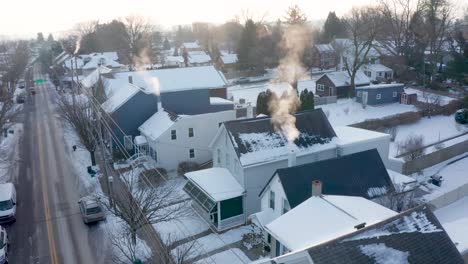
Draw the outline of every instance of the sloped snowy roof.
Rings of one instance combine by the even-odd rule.
[[[210,97],[210,104],[213,105],[223,105],[230,104],[230,105],[234,104],[234,102],[223,98],[217,97]]]
[[[189,52],[188,56],[189,62],[189,63],[194,64],[198,64],[211,62],[211,58],[210,55],[209,55],[204,52]]]
[[[124,86],[119,86],[119,88],[114,90],[113,91],[111,95],[102,105],[103,108],[106,112],[111,113],[118,109],[118,108],[126,102],[141,90],[138,87],[127,82],[122,85]]]
[[[338,137],[338,144],[344,146],[342,145],[346,145],[359,144],[366,141],[370,141],[383,138],[387,138],[391,137],[387,134],[373,131],[364,129],[347,126],[335,126],[334,129]]]
[[[391,72],[392,70],[392,69],[382,64],[369,64],[365,66],[365,68],[371,71],[380,72]]]
[[[314,45],[315,47],[320,53],[325,52],[334,52],[334,49],[332,45],[330,44],[316,44]]]
[[[134,141],[134,143],[138,146],[144,145],[144,144],[148,143],[146,139],[146,137],[139,135],[140,136],[135,136]]]
[[[249,219],[253,221],[252,222],[258,226],[258,227],[263,228],[277,218],[277,213],[276,215],[272,208],[268,207],[266,209],[256,213],[249,216]]]
[[[243,195],[244,189],[231,174],[228,169],[222,168],[210,168],[208,169],[190,172],[185,174],[187,178],[198,186],[212,198],[216,202],[225,200]]]
[[[98,68],[89,74],[81,81],[81,83],[84,87],[88,87],[88,88],[93,86],[98,82],[100,74],[103,74],[111,72],[112,70],[108,68],[103,66],[99,66]]]
[[[351,79],[348,73],[344,71],[336,71],[338,72],[333,72],[327,73],[323,75],[319,79],[325,77],[323,76],[327,76],[333,84],[337,87],[349,86],[351,83]],[[361,71],[357,71],[355,78],[355,85],[359,85],[370,84],[370,81],[368,77]]]
[[[416,187],[417,183],[416,179],[413,178],[399,173],[392,170],[387,169],[388,174],[394,185],[399,187],[394,187],[399,191],[406,191],[414,189]]]
[[[74,70],[77,65],[78,68],[82,68],[84,64],[84,60],[80,57],[73,57],[69,57],[71,58],[67,58],[64,62],[66,68],[71,69],[73,67]],[[75,59],[76,60],[76,64],[75,61]]]
[[[229,136],[241,163],[244,167],[252,164],[285,159],[289,153],[287,140],[282,133],[278,132],[272,124],[272,117],[262,117],[260,118],[246,119],[230,121],[225,123],[226,128]],[[318,151],[337,147],[334,141],[335,133],[321,109],[316,110],[297,113],[294,115],[296,119],[295,124],[300,134],[290,147],[295,148],[298,156]]]
[[[404,84],[399,83],[395,83],[393,84],[373,84],[365,86],[356,87],[356,90],[361,89],[365,90],[370,89],[376,89],[393,88],[399,88],[403,89],[404,88]]]
[[[156,140],[175,123],[178,119],[178,117],[164,110],[163,111],[159,111],[154,114],[139,127],[139,131],[144,135],[152,140]]]
[[[311,197],[299,205],[270,223],[266,225],[267,231],[290,250],[295,250],[319,244],[330,240],[353,232],[356,230],[355,226],[362,224],[371,225],[396,215],[397,213],[365,198],[352,196],[331,196],[326,195]]]
[[[335,239],[307,249],[308,252],[314,264],[361,264],[394,263],[402,264],[413,263],[463,264],[464,262],[459,252],[437,219],[428,207],[424,205],[404,212],[386,220],[364,228],[353,233]],[[314,232],[309,235],[313,236]]]
[[[227,84],[223,75],[214,68],[214,66],[202,66],[200,67],[190,67],[152,70],[143,72],[123,72],[115,73],[114,76],[116,78],[128,80],[128,76],[132,76],[134,84],[143,88],[147,88],[147,83],[144,78],[147,76],[154,77],[158,80],[161,93],[167,92],[202,89],[209,89],[225,87]]]
[[[87,55],[87,56],[92,57],[104,57],[110,59],[108,60],[118,61],[119,57],[117,52],[95,52],[97,53],[92,53]]]
[[[94,69],[99,67],[100,66],[104,66],[112,68],[116,68],[124,66],[116,61],[113,60],[106,57],[107,56],[99,55],[98,55],[90,57],[90,61],[84,64],[83,69]]]
[[[188,49],[196,49],[200,48],[200,45],[196,42],[185,42],[181,45]]]
[[[238,58],[237,54],[224,52],[221,52],[221,60],[222,60],[224,64],[234,64],[238,62]]]

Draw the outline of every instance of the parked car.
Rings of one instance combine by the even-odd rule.
[[[9,241],[8,236],[6,231],[4,227],[0,226],[0,264],[8,264],[8,259]]]
[[[25,101],[25,94],[23,93],[19,94],[16,96],[16,102],[20,104],[24,103]]]
[[[106,219],[106,215],[102,205],[101,203],[92,197],[83,197],[78,201],[82,218],[84,223],[87,224],[99,221],[104,220]]]
[[[5,223],[14,222],[16,219],[16,191],[14,185],[11,183],[3,183],[5,184],[0,184],[0,223]]]
[[[18,87],[22,89],[23,88],[25,88],[25,80],[24,79],[20,79],[18,82]]]
[[[466,109],[461,109],[456,112],[455,117],[455,121],[458,123],[463,124],[467,124],[468,122],[468,109],[464,108]]]
[[[31,95],[35,95],[36,92],[34,87],[30,87],[29,90],[31,94]]]

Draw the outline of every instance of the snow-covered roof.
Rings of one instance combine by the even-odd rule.
[[[336,71],[338,72],[333,72],[327,73],[323,75],[319,79],[323,77],[323,76],[327,76],[330,80],[335,86],[336,87],[349,86],[351,83],[351,79],[348,73],[344,71]],[[368,77],[361,71],[357,71],[355,78],[355,85],[359,85],[370,84],[370,81]]]
[[[127,82],[124,82],[123,85],[118,87],[118,89],[113,90],[111,95],[102,105],[103,108],[106,112],[111,113],[118,109],[118,108],[126,102],[141,90],[138,87]]]
[[[404,84],[400,83],[395,83],[391,84],[373,84],[365,86],[356,87],[356,90],[361,89],[367,90],[370,89],[376,89],[393,88],[403,88],[404,86]]]
[[[155,77],[159,83],[159,88],[161,93],[187,90],[208,89],[225,87],[227,83],[223,75],[214,68],[214,66],[202,66],[200,67],[190,67],[152,70],[143,72],[123,72],[115,73],[113,77],[128,80],[128,76],[132,76],[134,84],[142,88],[146,89],[148,85],[146,80],[148,77]]]
[[[302,248],[316,245],[355,231],[357,225],[365,224],[366,226],[374,224],[391,217],[397,215],[397,213],[365,198],[352,196],[313,196],[301,204],[275,220],[266,226],[269,233],[278,240],[290,250],[297,250]]]
[[[174,56],[170,55],[172,56],[166,56],[165,59],[166,63],[183,63],[184,61],[183,57],[181,56]]]
[[[217,97],[210,97],[210,104],[213,105],[221,105],[232,104],[230,105],[234,104],[234,102],[223,98]]]
[[[194,42],[185,42],[181,45],[188,49],[199,49],[200,47],[200,46],[196,41]]]
[[[234,64],[238,62],[238,58],[237,54],[224,52],[221,52],[221,59],[224,64]]]
[[[86,55],[90,57],[94,57],[98,56],[108,58],[109,60],[118,61],[119,57],[117,52],[96,52],[98,53],[93,53]]]
[[[3,183],[1,184],[0,185],[0,201],[5,201],[11,199],[12,194],[14,187],[15,186],[11,183]]]
[[[390,72],[394,71],[390,68],[382,64],[369,64],[365,66],[366,69],[371,71],[378,72]]]
[[[145,136],[138,135],[140,136],[135,136],[134,141],[134,143],[138,146],[140,146],[148,143]]]
[[[413,178],[394,171],[392,170],[387,169],[389,176],[393,183],[396,187],[395,187],[397,191],[405,191],[409,190],[414,189],[417,183],[416,179]]]
[[[266,209],[251,215],[248,218],[255,224],[259,227],[263,228],[277,218],[277,213],[276,215],[272,208],[268,207]]]
[[[116,61],[106,57],[107,56],[99,55],[98,55],[90,57],[90,61],[83,65],[85,66],[81,67],[84,69],[94,69],[99,67],[100,66],[105,66],[111,68],[118,68],[124,66]]]
[[[317,44],[313,46],[315,46],[315,47],[320,53],[325,52],[334,52],[334,49],[332,45],[330,44]]]
[[[78,68],[82,68],[84,64],[84,60],[80,57],[72,57],[68,58],[64,61],[65,67],[71,69],[73,67],[74,70],[77,65]],[[76,60],[76,64],[75,62]]]
[[[190,52],[189,51],[188,56],[189,63],[194,64],[200,64],[207,63],[211,62],[211,58],[210,55],[209,55],[204,52]]]
[[[198,186],[212,198],[216,202],[225,200],[243,195],[244,189],[231,174],[228,169],[222,168],[210,168],[208,169],[190,172],[185,174],[187,178]]]
[[[177,116],[174,115],[163,110],[162,111],[158,110],[159,111],[154,114],[139,127],[139,131],[144,135],[152,140],[156,140],[166,131],[177,121]]]
[[[104,66],[99,66],[98,68],[89,74],[82,80],[81,79],[81,83],[84,87],[88,87],[88,88],[93,86],[98,82],[100,74],[103,74],[111,72],[112,70]]]
[[[378,139],[391,137],[387,134],[364,129],[347,126],[337,126],[333,128],[338,138],[338,145],[342,146],[345,145],[350,145],[367,141],[372,141]]]

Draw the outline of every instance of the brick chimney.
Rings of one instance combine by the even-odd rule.
[[[133,84],[133,76],[132,75],[128,75],[128,82],[131,84]]]
[[[322,194],[322,182],[318,180],[313,180],[312,183],[312,196],[321,196]]]

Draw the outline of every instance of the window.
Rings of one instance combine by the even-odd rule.
[[[382,72],[380,72],[378,73],[379,77],[382,77]]]
[[[325,87],[323,84],[317,84],[317,90],[320,91],[324,91]]]
[[[217,161],[218,167],[221,163],[221,150],[219,149],[217,149]]]
[[[285,199],[283,199],[283,214],[287,213],[290,209],[290,207],[288,201]]]
[[[195,158],[195,153],[194,149],[189,149],[189,158]]]
[[[361,97],[362,95],[362,91],[357,91],[357,97]]]
[[[275,208],[275,193],[272,191],[270,191],[270,194],[269,207],[274,210]]]
[[[365,74],[369,77],[371,77],[371,72],[369,71],[365,71]]]
[[[271,236],[268,232],[267,237],[267,243],[270,244],[271,244]]]
[[[376,99],[379,100],[381,99],[381,94],[380,93],[376,95]]]
[[[171,138],[172,140],[176,140],[177,139],[176,130],[171,130]]]
[[[157,153],[153,148],[149,147],[149,153],[152,158],[157,162]]]
[[[393,93],[393,97],[397,97],[397,93],[398,95],[397,91],[394,91]]]
[[[189,128],[188,132],[188,136],[190,137],[194,137],[194,129],[193,128]]]

